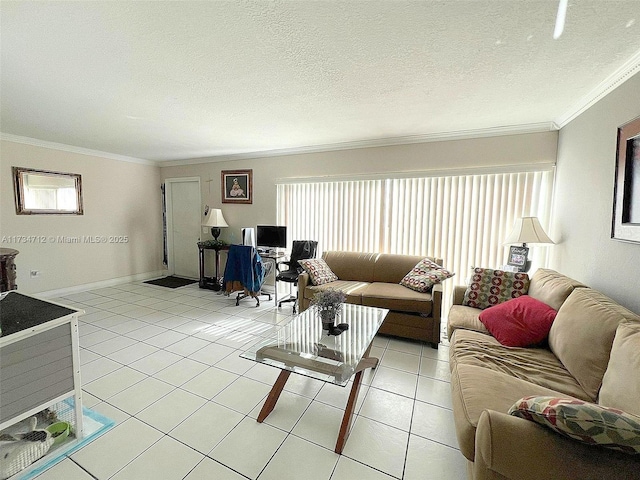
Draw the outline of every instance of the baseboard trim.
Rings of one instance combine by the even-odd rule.
[[[168,270],[159,270],[157,271],[149,272],[121,277],[114,278],[97,282],[90,283],[72,286],[60,289],[37,292],[33,294],[45,298],[57,297],[77,293],[88,290],[111,287],[113,286],[136,281],[142,281],[161,277],[168,274]]]

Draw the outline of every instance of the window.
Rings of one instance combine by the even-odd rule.
[[[511,230],[516,219],[521,216],[537,216],[544,226],[548,228],[553,184],[553,168],[548,165],[533,171],[460,175],[425,176],[418,178],[392,178],[373,180],[278,183],[278,223],[288,226],[290,240],[305,239],[319,240],[319,250],[338,250],[422,255],[443,258],[444,267],[456,273],[455,282],[445,282],[444,300],[449,303],[453,284],[464,284],[471,266],[497,268],[507,263],[508,247],[502,244]],[[536,266],[546,265],[546,249],[540,248],[533,258]]]

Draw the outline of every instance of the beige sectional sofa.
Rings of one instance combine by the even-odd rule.
[[[334,273],[338,276],[338,280],[323,285],[315,286],[310,283],[309,275],[305,273],[301,274],[298,281],[298,295],[300,311],[307,310],[315,293],[323,289],[332,288],[338,289],[346,293],[348,303],[358,304],[389,309],[390,311],[379,331],[381,333],[429,342],[436,349],[440,341],[440,328],[442,289],[441,285],[435,285],[430,293],[418,293],[399,284],[406,274],[414,268],[418,262],[425,257],[404,255],[327,251],[321,256]],[[426,257],[441,265],[442,259]]]
[[[640,455],[631,455],[581,443],[565,437],[539,424],[507,414],[511,405],[524,396],[546,396],[575,398],[623,410],[634,415],[640,415],[640,356],[616,363],[608,361],[614,357],[612,347],[618,326],[624,323],[634,329],[640,325],[640,317],[598,292],[553,270],[540,269],[532,276],[528,294],[557,310],[557,315],[551,328],[547,347],[517,348],[502,346],[484,327],[478,318],[480,310],[462,305],[465,287],[456,287],[448,319],[448,332],[451,344],[450,350],[451,384],[455,424],[460,450],[468,461],[468,478],[477,480],[498,479],[530,480],[551,479],[640,479]],[[640,336],[636,334],[634,342],[640,342]]]

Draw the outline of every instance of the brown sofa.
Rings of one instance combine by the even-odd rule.
[[[307,310],[315,293],[323,289],[332,288],[338,289],[346,293],[348,303],[384,308],[390,310],[379,332],[385,334],[429,342],[436,349],[440,341],[440,326],[442,290],[441,285],[437,285],[428,293],[418,293],[399,284],[403,277],[425,257],[404,255],[329,251],[321,256],[337,276],[339,280],[318,286],[312,285],[306,273],[301,274],[298,281],[298,295],[300,311]],[[436,263],[442,265],[442,259],[427,257]]]
[[[630,455],[603,448],[583,444],[564,437],[536,423],[506,414],[510,407],[523,396],[547,396],[576,398],[594,403],[607,399],[602,405],[620,409],[635,415],[640,415],[640,399],[635,396],[640,390],[638,374],[633,363],[627,367],[609,361],[616,332],[622,322],[640,326],[640,317],[598,292],[553,270],[540,269],[532,276],[528,294],[558,310],[550,332],[547,346],[534,348],[515,348],[502,346],[484,327],[478,318],[480,310],[461,305],[466,287],[456,287],[448,319],[452,398],[456,432],[461,452],[468,461],[468,477],[476,480],[499,479],[530,480],[551,479],[640,479],[640,455]],[[603,386],[604,375],[618,381]],[[627,392],[620,388],[621,383],[629,386]],[[628,384],[619,376],[628,377]]]

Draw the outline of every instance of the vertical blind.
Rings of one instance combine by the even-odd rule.
[[[443,316],[449,309],[453,284],[465,284],[471,266],[498,268],[506,263],[508,247],[502,244],[512,228],[515,220],[522,216],[538,216],[544,228],[548,228],[553,186],[553,168],[549,167],[539,171],[467,175],[427,176],[420,178],[395,178],[371,180],[306,182],[302,183],[278,183],[277,188],[278,222],[288,227],[288,240],[318,240],[319,252],[333,250],[406,254],[443,258],[444,267],[456,273],[453,281],[444,281]],[[533,248],[530,255],[534,261],[533,269],[546,265],[546,248]]]

